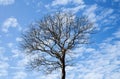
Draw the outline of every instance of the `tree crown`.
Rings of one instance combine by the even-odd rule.
[[[22,38],[23,38],[21,45],[24,50],[27,49],[27,53],[30,54],[34,54],[37,56],[35,57],[34,57],[30,64],[33,69],[39,69],[41,68],[43,70],[48,71],[50,72],[59,68],[62,68],[62,62],[61,64],[62,58],[63,56],[68,54],[70,49],[71,50],[73,49],[77,46],[81,44],[87,44],[89,41],[89,37],[92,32],[93,32],[94,28],[93,23],[90,22],[87,17],[84,16],[78,17],[72,14],[68,13],[57,13],[53,15],[48,15],[46,16],[41,20],[32,24],[30,28],[27,32],[23,34]],[[70,65],[69,60],[70,62],[69,58],[65,58],[66,61],[65,66]],[[41,67],[45,67],[46,68],[43,68]]]

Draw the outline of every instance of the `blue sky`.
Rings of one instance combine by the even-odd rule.
[[[52,72],[54,73],[48,75],[44,75],[39,72],[35,72],[35,71],[31,72],[26,71],[25,66],[28,61],[29,57],[25,56],[21,50],[20,52],[19,46],[19,42],[22,41],[21,36],[22,32],[27,30],[28,26],[35,21],[40,19],[41,18],[46,14],[51,14],[57,12],[55,11],[72,12],[76,15],[87,15],[90,21],[95,23],[95,25],[98,29],[98,30],[97,34],[93,35],[92,40],[93,41],[95,41],[95,43],[86,47],[87,46],[83,46],[74,50],[75,54],[71,55],[76,58],[76,66],[71,67],[67,67],[67,78],[65,79],[119,79],[120,77],[120,50],[119,52],[120,46],[120,0],[0,0],[0,79],[60,79],[59,72]]]

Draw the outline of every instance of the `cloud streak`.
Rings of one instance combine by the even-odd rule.
[[[8,58],[4,56],[5,50],[3,47],[0,47],[0,77],[5,76],[9,75],[8,74],[8,70],[9,64],[7,62]]]
[[[16,18],[12,17],[11,17],[7,19],[3,22],[2,27],[2,31],[6,33],[7,33],[9,28],[13,27],[14,28],[18,26],[19,26],[19,24]]]
[[[82,0],[54,0],[51,5],[53,6],[62,5],[66,5],[70,3],[79,4],[80,5],[84,4],[84,1]]]
[[[0,5],[9,5],[14,3],[16,1],[14,0],[0,0]]]

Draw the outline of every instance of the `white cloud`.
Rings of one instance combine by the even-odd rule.
[[[78,4],[84,4],[84,1],[82,0],[73,0],[73,3]]]
[[[113,28],[113,27],[108,26],[110,27],[106,27],[102,30],[104,31],[102,32],[107,31]]]
[[[99,46],[102,47],[97,50],[92,48],[85,48],[85,50],[82,55],[81,55],[78,57],[77,57],[79,60],[76,66],[75,67],[71,67],[66,69],[68,73],[67,75],[68,79],[69,79],[70,74],[74,75],[72,76],[73,78],[71,79],[89,79],[87,78],[92,79],[104,79],[102,78],[108,79],[118,79],[119,77],[119,73],[120,69],[118,69],[120,62],[119,58],[118,60],[119,57],[117,56],[120,56],[120,52],[119,51],[120,45],[119,45],[120,43],[116,43],[112,44],[105,43]],[[114,77],[116,74],[116,77],[114,78],[112,77],[114,76],[110,74],[115,74]],[[75,76],[78,74],[80,74],[79,76]],[[114,70],[119,70],[117,71]],[[78,51],[79,53],[79,50]]]
[[[36,79],[41,79],[39,78],[43,79],[47,79],[45,78],[50,79],[59,79],[61,77],[58,77],[58,75],[59,73],[54,74],[56,73],[52,74],[42,76],[38,76],[38,78]]]
[[[76,13],[81,9],[85,8],[86,4],[85,6],[84,0],[53,0],[51,4],[48,4],[44,6],[45,8],[52,12],[53,11],[58,11],[59,8],[59,11],[68,12]],[[71,4],[75,6],[72,7],[67,7],[65,6],[70,4],[71,6]],[[60,5],[60,6],[59,7],[59,5]]]
[[[52,2],[52,6],[59,5],[64,5],[69,4],[67,3],[71,1],[69,0],[55,0]]]
[[[70,78],[70,74],[72,74],[72,78],[70,79],[89,79],[87,78],[92,79],[119,79],[120,77],[119,73],[120,71],[119,67],[120,61],[120,54],[119,50],[120,46],[120,41],[118,40],[114,40],[111,44],[111,41],[106,43],[107,42],[105,42],[98,44],[99,48],[95,49],[97,48],[90,48],[82,47],[81,49],[79,48],[75,50],[77,52],[82,55],[77,55],[76,57],[78,61],[78,62],[75,66],[71,67],[67,67],[67,75],[68,79]],[[75,76],[78,74],[80,76]],[[114,37],[114,39],[116,38],[118,37]],[[115,32],[116,33],[119,31]]]
[[[12,48],[13,47],[13,43],[9,43],[7,44],[9,48]]]
[[[67,5],[69,3],[80,4],[84,4],[84,1],[82,0],[55,0],[52,2],[52,6],[61,5]]]
[[[0,47],[0,54],[5,52],[5,48],[4,47]]]
[[[95,0],[95,1],[100,3],[101,2],[105,3],[106,2],[108,1],[106,0]]]
[[[8,59],[8,58],[4,56],[5,50],[5,48],[4,47],[0,47],[0,61],[7,61]]]
[[[102,76],[103,78],[103,74],[94,73],[90,73],[88,74],[83,78],[86,79],[103,79]]]
[[[18,71],[20,72],[16,72],[14,77],[12,78],[15,79],[24,79],[28,76],[27,75],[24,71]]]
[[[119,2],[119,0],[112,0],[115,2]]]
[[[113,34],[116,38],[120,38],[120,29],[118,29],[118,31]]]
[[[110,8],[108,9],[102,9],[102,10],[96,18],[98,19],[96,20],[100,20],[100,21],[104,19],[109,16],[109,17],[113,16],[110,14],[112,14],[114,10]]]
[[[25,54],[25,56],[21,55],[22,59],[18,61],[17,66],[23,68],[27,65],[30,59],[30,56],[26,56]]]
[[[17,43],[18,42],[22,41],[22,38],[18,37],[16,39]]]
[[[7,19],[6,19],[3,24],[2,27],[2,31],[6,33],[7,33],[9,28],[12,27],[14,28],[18,26],[19,24],[16,18],[12,17],[11,17]]]
[[[89,8],[86,8],[85,12],[83,14],[89,17],[87,18],[92,22],[96,22],[96,16],[95,12],[98,7],[97,8],[97,4],[93,4],[95,5],[89,6]]]
[[[9,64],[8,63],[3,61],[4,62],[0,61],[0,76],[4,76],[8,75],[8,71],[7,70],[9,66]]]
[[[8,59],[8,58],[4,56],[5,50],[3,47],[0,47],[0,77],[3,76],[7,76],[8,74],[8,70],[7,70],[9,66],[10,65],[6,62]]]
[[[79,6],[72,8],[63,8],[63,12],[68,12],[77,13],[79,10],[84,8],[86,6],[84,5],[79,5]]]
[[[0,5],[9,5],[14,3],[16,1],[14,0],[0,0]]]
[[[110,79],[119,79],[120,77],[120,73],[113,73],[110,77]]]
[[[12,58],[13,57],[19,57],[21,52],[21,51],[17,49],[12,49],[11,51],[13,54]]]

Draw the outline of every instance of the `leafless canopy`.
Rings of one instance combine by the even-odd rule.
[[[92,23],[84,16],[80,17],[76,17],[75,15],[68,13],[60,13],[60,12],[53,15],[48,15],[46,16],[41,20],[31,25],[29,30],[22,35],[23,40],[21,44],[22,48],[28,52],[25,53],[34,55],[34,58],[33,56],[30,64],[31,68],[36,69],[43,70],[47,72],[50,72],[59,68],[63,70],[63,74],[65,71],[65,67],[68,65],[70,65],[70,60],[67,60],[67,56],[66,56],[69,52],[69,50],[73,50],[77,46],[81,44],[85,44],[89,42],[89,38],[91,33],[92,33],[94,28],[93,23]],[[61,78],[64,79],[66,78]]]

